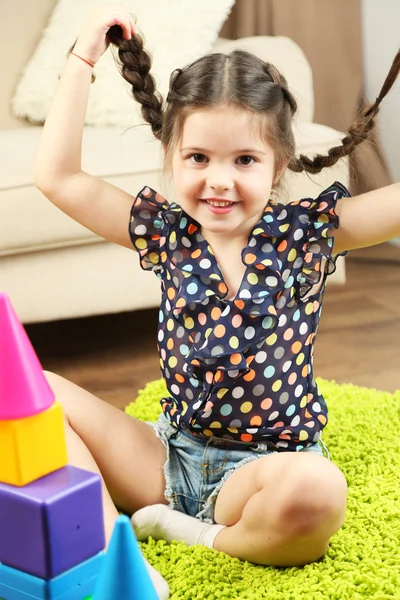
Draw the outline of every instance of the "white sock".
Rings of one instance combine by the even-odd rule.
[[[151,536],[154,540],[162,539],[170,543],[174,540],[184,542],[189,546],[199,544],[213,549],[214,541],[217,535],[225,526],[221,525],[205,523],[196,518],[175,510],[166,505],[161,504],[157,504],[141,508],[130,518],[138,540],[143,540]]]
[[[147,569],[156,592],[159,600],[166,600],[170,597],[170,592],[168,584],[166,581],[158,571],[144,559],[145,563]]]

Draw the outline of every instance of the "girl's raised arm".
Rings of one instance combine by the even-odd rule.
[[[35,166],[35,183],[48,199],[72,218],[97,234],[115,243],[132,248],[128,232],[129,214],[133,199],[129,194],[99,178],[82,171],[81,164],[82,140],[83,130],[92,74],[92,65],[95,65],[108,46],[107,34],[110,27],[117,25],[121,27],[125,40],[136,34],[136,27],[130,14],[123,10],[109,7],[95,10],[89,13],[82,30],[61,78],[45,124]]]
[[[337,203],[336,210],[339,217],[339,228],[332,233],[335,239],[334,253],[338,253],[348,250],[370,246],[378,244],[400,235],[400,182],[389,186],[350,198],[343,198]],[[376,100],[364,108],[341,141],[341,145],[331,148],[326,155],[316,155],[312,159],[301,154],[298,158],[293,158],[289,164],[289,168],[296,172],[318,173],[324,168],[332,166],[340,159],[351,154],[358,145],[367,139],[374,126],[374,120],[379,110],[380,104],[393,86],[400,72],[400,49],[395,57]]]
[[[337,204],[336,211],[339,217],[339,228],[334,232],[335,244],[334,249],[335,253],[370,246],[381,243],[400,235],[400,182],[354,197],[342,198]]]

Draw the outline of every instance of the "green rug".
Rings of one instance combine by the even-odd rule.
[[[324,440],[328,446],[332,459],[345,474],[349,487],[348,511],[346,523],[332,538],[328,552],[320,562],[300,568],[282,568],[264,567],[242,562],[215,551],[198,546],[188,548],[182,543],[169,544],[151,539],[141,545],[144,556],[166,577],[171,589],[171,600],[221,600],[225,599],[312,600],[336,599],[340,600],[370,598],[382,600],[400,598],[400,391],[394,394],[319,380],[319,386],[327,401],[330,411],[330,421],[324,433]],[[125,411],[142,420],[156,420],[160,410],[158,399],[167,393],[163,381],[159,380],[148,384],[140,393],[136,402],[129,405]]]

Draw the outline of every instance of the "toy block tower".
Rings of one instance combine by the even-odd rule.
[[[100,477],[96,474],[68,465],[62,407],[55,399],[33,348],[6,295],[0,293],[0,596],[1,600],[45,599],[58,600],[83,600],[93,593],[104,559],[105,541]]]

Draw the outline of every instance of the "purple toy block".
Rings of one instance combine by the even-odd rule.
[[[17,487],[0,483],[0,562],[12,567],[44,579],[51,579],[98,553],[105,548],[105,540],[100,477],[96,474],[70,466],[67,466],[23,487]]]

